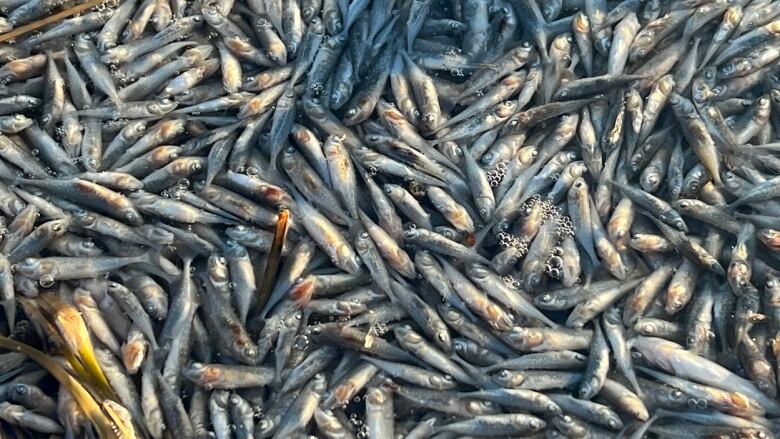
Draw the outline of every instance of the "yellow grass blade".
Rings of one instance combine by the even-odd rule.
[[[136,436],[124,436],[122,431],[102,410],[100,405],[83,386],[58,364],[41,351],[3,336],[0,336],[0,347],[24,354],[39,364],[55,377],[66,390],[71,393],[78,404],[103,439],[134,439]]]
[[[104,397],[115,397],[112,387],[105,376],[96,358],[88,329],[78,310],[74,307],[66,303],[53,294],[43,294],[38,297],[38,301],[49,314],[52,322],[62,337],[68,350],[80,360],[87,375],[82,377],[86,379],[88,375],[97,385],[99,390],[105,393]]]
[[[48,319],[35,301],[27,298],[19,298],[19,302],[28,318],[42,331],[41,336],[52,341],[56,347],[70,364],[76,374],[80,376],[86,375],[86,371],[76,357],[67,348],[64,340],[59,333],[55,326],[50,323]]]

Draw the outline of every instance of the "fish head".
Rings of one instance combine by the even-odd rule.
[[[67,230],[71,223],[71,218],[59,218],[48,223],[49,231],[55,235],[59,235]]]
[[[33,390],[29,384],[23,383],[19,383],[11,386],[11,393],[18,397],[23,398],[31,396],[33,392]]]
[[[434,226],[434,232],[438,233],[453,241],[460,242],[462,239],[462,235],[458,231],[451,227],[445,226]]]
[[[572,27],[575,32],[584,34],[586,33],[590,34],[590,24],[589,20],[587,16],[584,12],[580,11],[573,16],[572,21]]]
[[[632,43],[631,47],[631,51],[632,58],[642,58],[646,57],[649,53],[649,48],[654,42],[654,35],[650,32],[642,33],[638,34]]]
[[[518,327],[513,327],[508,336],[514,342],[523,346],[528,349],[536,347],[545,342],[545,335],[540,331],[533,330],[532,328],[527,328],[516,326]]]
[[[689,329],[690,333],[686,336],[685,343],[687,348],[692,350],[701,348],[712,339],[714,338],[714,335],[707,324],[694,323]]]
[[[229,282],[229,277],[227,264],[227,260],[222,256],[212,252],[208,259],[207,266],[209,278],[212,283],[216,284],[224,282],[225,283]]]
[[[604,322],[608,325],[615,325],[622,324],[622,318],[620,308],[616,306],[614,306],[609,309],[603,313],[603,318]]]
[[[517,107],[517,101],[504,101],[497,107],[496,111],[496,115],[501,118],[505,118],[510,116],[516,111]]]
[[[412,227],[405,229],[403,233],[404,239],[406,239],[413,240],[419,238],[421,233],[418,229],[414,227]]]
[[[340,266],[343,266],[346,271],[352,274],[355,274],[361,271],[361,263],[359,258],[348,244],[344,244],[337,247],[336,252],[336,260]]]
[[[744,261],[732,260],[728,268],[727,277],[730,283],[737,293],[740,293],[749,287],[752,270],[751,266]]]
[[[672,225],[678,230],[687,233],[688,231],[687,225],[685,223],[681,218],[677,218],[672,220],[671,221]]]
[[[438,306],[439,315],[447,322],[452,323],[456,325],[460,322],[464,322],[464,316],[448,303],[443,303]]]
[[[494,403],[490,401],[484,401],[472,399],[468,399],[464,404],[467,410],[471,415],[475,416],[484,415],[495,414],[500,412],[499,407]]]
[[[527,427],[531,431],[536,432],[546,427],[546,423],[542,420],[538,418],[534,417],[527,418],[523,416],[522,421]]]
[[[428,383],[431,388],[436,389],[443,390],[455,388],[457,386],[457,382],[449,375],[445,375],[431,374],[428,378]]]
[[[147,105],[147,110],[152,114],[156,116],[161,116],[166,114],[172,111],[176,108],[178,104],[176,102],[166,98],[164,98],[158,101],[154,101]]]
[[[234,337],[233,343],[233,347],[238,354],[239,360],[248,364],[255,364],[257,358],[258,352],[258,348],[248,339],[241,337]]]
[[[218,5],[212,3],[206,7],[203,8],[202,12],[204,20],[211,26],[216,27],[223,26],[227,21],[227,19],[220,9]]]
[[[17,272],[22,275],[29,278],[37,278],[41,280],[41,282],[53,282],[52,276],[53,276],[55,269],[53,264],[45,261],[44,259],[31,258],[27,258],[18,263],[11,265],[11,272]]]
[[[370,403],[378,405],[382,405],[387,404],[392,397],[388,392],[383,389],[377,387],[373,387],[368,389],[366,393],[366,397],[367,403]]]
[[[239,244],[234,240],[228,240],[225,245],[225,254],[235,258],[240,258],[247,257],[248,253],[245,247]]]
[[[74,51],[78,52],[82,52],[89,51],[93,47],[90,35],[87,33],[80,33],[75,36],[73,43],[73,47]]]
[[[369,95],[362,95],[348,108],[347,108],[344,114],[344,123],[349,126],[359,123],[365,116],[371,112],[374,106],[374,101]]]
[[[23,130],[33,124],[33,120],[21,114],[14,114],[16,115],[5,117],[0,120],[0,127],[3,132],[18,132]]]
[[[158,244],[164,245],[168,245],[172,244],[174,240],[174,236],[171,232],[160,227],[148,224],[143,224],[145,225],[137,226],[136,231],[147,239]]]
[[[463,339],[455,339],[453,342],[453,348],[455,352],[459,355],[468,354],[472,353],[470,348],[475,345],[470,344],[469,342]]]
[[[260,434],[260,437],[270,437],[275,429],[277,428],[277,423],[276,419],[269,417],[263,417],[257,424],[257,430]]]
[[[502,369],[492,376],[493,381],[505,388],[517,388],[525,381],[525,377],[522,373],[518,371],[514,371],[506,369]]]
[[[432,131],[438,127],[440,123],[441,117],[437,114],[433,112],[421,112],[420,119],[419,117],[421,123],[425,129]]]
[[[499,330],[503,331],[507,331],[511,329],[514,323],[510,315],[497,305],[491,304],[486,307],[486,312],[490,317],[488,323],[493,327]]]
[[[690,212],[697,208],[702,207],[699,200],[689,199],[679,199],[681,200],[673,201],[672,205],[674,209],[683,212]]]
[[[493,259],[493,267],[511,267],[518,263],[522,254],[519,250],[519,247],[511,246],[497,254]]]
[[[364,304],[352,301],[343,301],[339,300],[336,305],[339,311],[344,315],[349,316],[353,316],[361,313],[366,311],[366,305]]]
[[[399,341],[405,345],[416,345],[421,343],[425,340],[418,334],[413,331],[410,326],[406,325],[404,326],[398,326],[394,328],[394,333],[396,337]]]
[[[770,97],[773,103],[777,104],[775,105],[780,105],[780,89],[772,89],[770,92]]]
[[[564,306],[564,300],[559,300],[553,295],[549,293],[542,293],[544,294],[537,295],[532,298],[532,302],[536,305],[544,308],[551,307],[555,307]]]
[[[143,224],[143,220],[141,216],[134,208],[130,207],[131,208],[126,208],[121,210],[120,215],[125,223],[136,226]]]
[[[476,279],[478,283],[479,282],[486,281],[490,274],[490,270],[486,267],[480,264],[472,263],[467,266],[467,273],[472,279]]]
[[[749,60],[745,59],[737,59],[722,66],[718,71],[718,75],[723,78],[728,78],[736,76],[742,76],[751,68],[751,64]]]
[[[82,209],[78,209],[72,213],[72,217],[80,226],[84,227],[88,227],[93,225],[96,223],[97,219],[93,214],[86,210]]]
[[[597,407],[596,410],[599,417],[606,420],[606,423],[609,428],[613,430],[619,430],[623,427],[623,423],[619,416],[606,407]]]
[[[588,398],[590,395],[591,397],[598,387],[598,379],[595,377],[591,377],[582,380],[578,389],[579,393],[582,398]]]

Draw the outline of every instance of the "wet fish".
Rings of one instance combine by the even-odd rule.
[[[670,437],[737,436],[773,437],[775,426],[780,327],[778,282],[780,171],[777,145],[779,2],[534,0],[385,1],[373,0],[262,0],[234,1],[130,0],[99,6],[18,37],[0,48],[0,322],[13,339],[68,359],[34,309],[49,290],[73,302],[97,348],[96,356],[117,396],[111,401],[87,379],[83,385],[120,419],[127,410],[137,437],[161,438],[169,431],[188,437],[438,437],[475,436],[614,437],[618,433]],[[97,436],[84,408],[22,356],[0,352],[0,417],[14,435]],[[0,0],[0,30],[7,31],[74,6],[69,2]],[[267,297],[256,296],[269,271],[277,271]],[[288,231],[275,235],[279,218],[288,218]]]

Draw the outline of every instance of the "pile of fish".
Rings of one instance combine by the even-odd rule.
[[[639,438],[769,438],[780,432],[777,372],[780,365],[780,124],[780,0],[297,0],[120,0],[59,20],[0,44],[0,305],[0,345],[35,347],[66,372],[49,375],[46,357],[0,350],[0,437],[77,437],[202,438],[454,438],[458,437]],[[83,397],[58,386],[84,374],[72,354],[91,351],[99,365],[84,386],[96,397],[104,373],[109,389],[102,408],[118,415],[109,430],[98,430]],[[0,32],[11,31],[73,7],[76,0],[0,0]],[[83,320],[89,335],[70,345],[51,335]],[[50,325],[40,315],[58,308],[79,311]]]

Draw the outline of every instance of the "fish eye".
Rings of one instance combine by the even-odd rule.
[[[658,183],[658,179],[656,175],[655,176],[654,174],[647,177],[647,182],[654,185],[654,184]]]
[[[26,385],[22,384],[18,384],[14,386],[14,390],[17,394],[21,395],[25,395],[29,393],[29,389]]]

